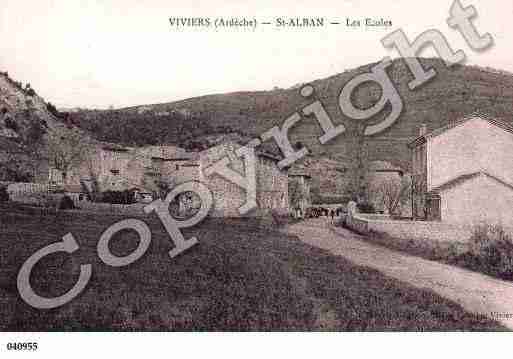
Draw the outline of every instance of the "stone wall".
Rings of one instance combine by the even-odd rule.
[[[379,233],[384,233],[396,238],[407,240],[426,240],[436,242],[466,243],[471,236],[473,231],[472,226],[455,225],[439,222],[421,221],[393,220],[386,216],[361,214],[360,213],[346,217],[346,225],[350,228],[362,234]]]

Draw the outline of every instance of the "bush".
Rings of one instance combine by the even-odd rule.
[[[471,269],[497,277],[502,279],[513,280],[513,241],[511,237],[501,226],[484,225],[476,227],[470,240],[470,247],[469,251],[459,256],[457,259],[462,265]]]
[[[35,90],[31,88],[29,88],[26,90],[26,94],[31,97],[35,96],[36,94]]]
[[[73,200],[68,196],[63,196],[59,203],[59,209],[64,210],[74,209],[75,207]]]
[[[35,143],[39,143],[42,139],[45,133],[47,133],[46,129],[45,129],[41,123],[35,122],[31,122],[26,132],[25,137],[27,142],[30,143],[34,144]]]
[[[12,119],[8,117],[4,119],[5,125],[5,127],[12,130],[18,133],[19,127],[15,120]]]
[[[0,202],[8,202],[9,200],[9,192],[8,194],[7,189],[4,185],[3,187],[0,187]]]

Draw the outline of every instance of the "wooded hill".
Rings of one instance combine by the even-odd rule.
[[[106,141],[137,145],[165,143],[182,145],[192,148],[201,148],[208,145],[208,137],[237,132],[243,138],[258,136],[274,125],[279,125],[290,115],[314,101],[300,97],[299,90],[296,86],[290,89],[277,89],[269,91],[241,92],[203,96],[175,102],[138,106],[115,110],[79,111],[73,114],[74,120],[79,126],[95,134],[98,138]],[[393,126],[382,133],[366,138],[366,151],[370,160],[387,160],[408,170],[411,157],[405,144],[415,137],[421,124],[426,123],[429,130],[438,128],[464,115],[477,110],[495,115],[510,122],[513,111],[513,75],[505,72],[472,66],[458,65],[448,69],[440,59],[420,59],[425,68],[432,67],[438,72],[436,77],[416,90],[410,90],[407,85],[414,77],[401,59],[396,59],[387,71],[403,99],[404,109],[399,119]],[[312,81],[316,96],[323,104],[334,122],[346,124],[348,131],[328,144],[320,145],[318,138],[322,132],[314,119],[304,119],[291,131],[292,143],[299,142],[311,148],[313,156],[322,156],[350,163],[354,157],[354,151],[362,151],[355,133],[362,122],[349,119],[341,111],[338,104],[338,96],[344,85],[359,74],[369,72],[373,63],[323,79]],[[371,105],[379,99],[381,91],[377,84],[365,83],[354,92],[353,103],[362,108]],[[389,113],[385,110],[367,123],[377,122]]]

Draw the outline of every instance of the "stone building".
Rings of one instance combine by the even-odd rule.
[[[513,129],[502,121],[483,114],[469,116],[429,133],[423,126],[418,138],[409,144],[412,154],[412,165],[413,177],[416,184],[414,209],[416,217],[423,217],[429,220],[438,220],[451,223],[471,225],[483,222],[510,225],[513,220],[513,160],[510,155],[513,151]]]
[[[200,166],[198,153],[185,152],[185,150],[178,153],[170,154],[164,157],[152,157],[152,170],[156,171],[157,175],[155,176],[156,184],[160,192],[159,196],[164,197],[169,190],[178,185],[190,181],[199,180],[200,176]],[[188,215],[201,207],[201,201],[197,196],[192,193],[181,193],[176,200],[176,209],[172,215],[179,217],[187,217]]]
[[[163,182],[167,183],[171,186],[175,186],[188,181],[198,180],[200,174],[199,154],[197,153],[186,152],[165,158],[161,157],[153,157],[152,160],[154,164],[159,170]]]
[[[207,185],[214,193],[214,207],[211,213],[215,216],[240,216],[238,209],[245,203],[246,197],[245,191],[228,180],[217,175],[207,177],[203,175],[203,170],[227,155],[231,161],[230,167],[244,175],[244,161],[235,155],[235,150],[242,146],[228,142],[200,152],[190,152],[175,146],[149,146],[141,148],[126,147],[112,144],[103,146],[90,153],[88,158],[77,168],[73,169],[64,179],[61,172],[54,170],[50,171],[49,181],[62,187],[79,185],[91,192],[95,185],[98,192],[132,190],[140,194],[149,195],[153,198],[164,197],[169,190],[182,183],[192,181],[200,181]],[[288,211],[288,185],[287,172],[278,169],[277,162],[281,159],[257,150],[256,176],[257,208],[249,215],[258,216],[263,215],[274,209]],[[200,205],[199,200],[190,193],[184,193],[177,198],[177,212],[180,216]]]
[[[200,176],[199,180],[207,185],[213,193],[214,197],[214,207],[212,211],[212,216],[236,217],[240,217],[239,208],[244,205],[246,198],[245,190],[217,174],[207,177],[203,174],[204,169],[226,156],[230,158],[230,168],[244,175],[244,164],[243,160],[235,155],[235,151],[242,146],[232,142],[227,142],[208,149],[200,153]],[[286,170],[280,170],[276,164],[281,159],[268,153],[256,151],[257,156],[256,171],[256,179],[257,209],[247,214],[250,216],[263,216],[270,213],[273,210],[288,212],[288,179]]]
[[[82,162],[75,168],[71,169],[64,179],[62,172],[55,169],[49,169],[49,182],[59,186],[81,184],[91,189],[90,184],[94,182],[97,191],[101,192],[108,191],[122,191],[137,188],[142,192],[147,193],[158,192],[159,186],[163,176],[168,175],[169,171],[165,171],[162,162],[175,159],[183,155],[187,150],[172,146],[150,146],[137,148],[123,146],[115,144],[105,144],[92,150]]]
[[[132,179],[130,164],[133,158],[132,152],[130,148],[119,146],[105,146],[100,150],[98,163],[99,169],[97,179],[102,191],[107,190],[120,191],[135,185],[137,183],[130,183]]]

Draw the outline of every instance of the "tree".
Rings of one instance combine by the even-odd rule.
[[[407,201],[410,195],[411,189],[411,181],[409,176],[403,176],[400,180],[389,178],[374,185],[371,190],[376,197],[377,201],[381,202],[390,215],[396,214],[401,204]]]
[[[368,145],[364,133],[366,125],[360,123],[353,131],[350,138],[347,141],[349,149],[350,147],[349,158],[351,159],[348,174],[350,179],[347,188],[346,195],[350,197],[354,197],[363,202],[367,201],[366,195],[368,190],[367,186],[368,166],[369,159],[368,150]]]
[[[89,148],[83,137],[79,131],[74,129],[63,133],[54,132],[49,135],[48,142],[48,155],[49,165],[53,168],[60,171],[62,174],[64,182],[72,169],[77,167],[86,159]]]
[[[412,208],[412,215],[413,219],[420,218],[427,218],[427,209],[425,201],[425,195],[427,188],[425,180],[420,176],[412,176],[411,183],[411,189],[410,187],[411,197],[410,197]]]

